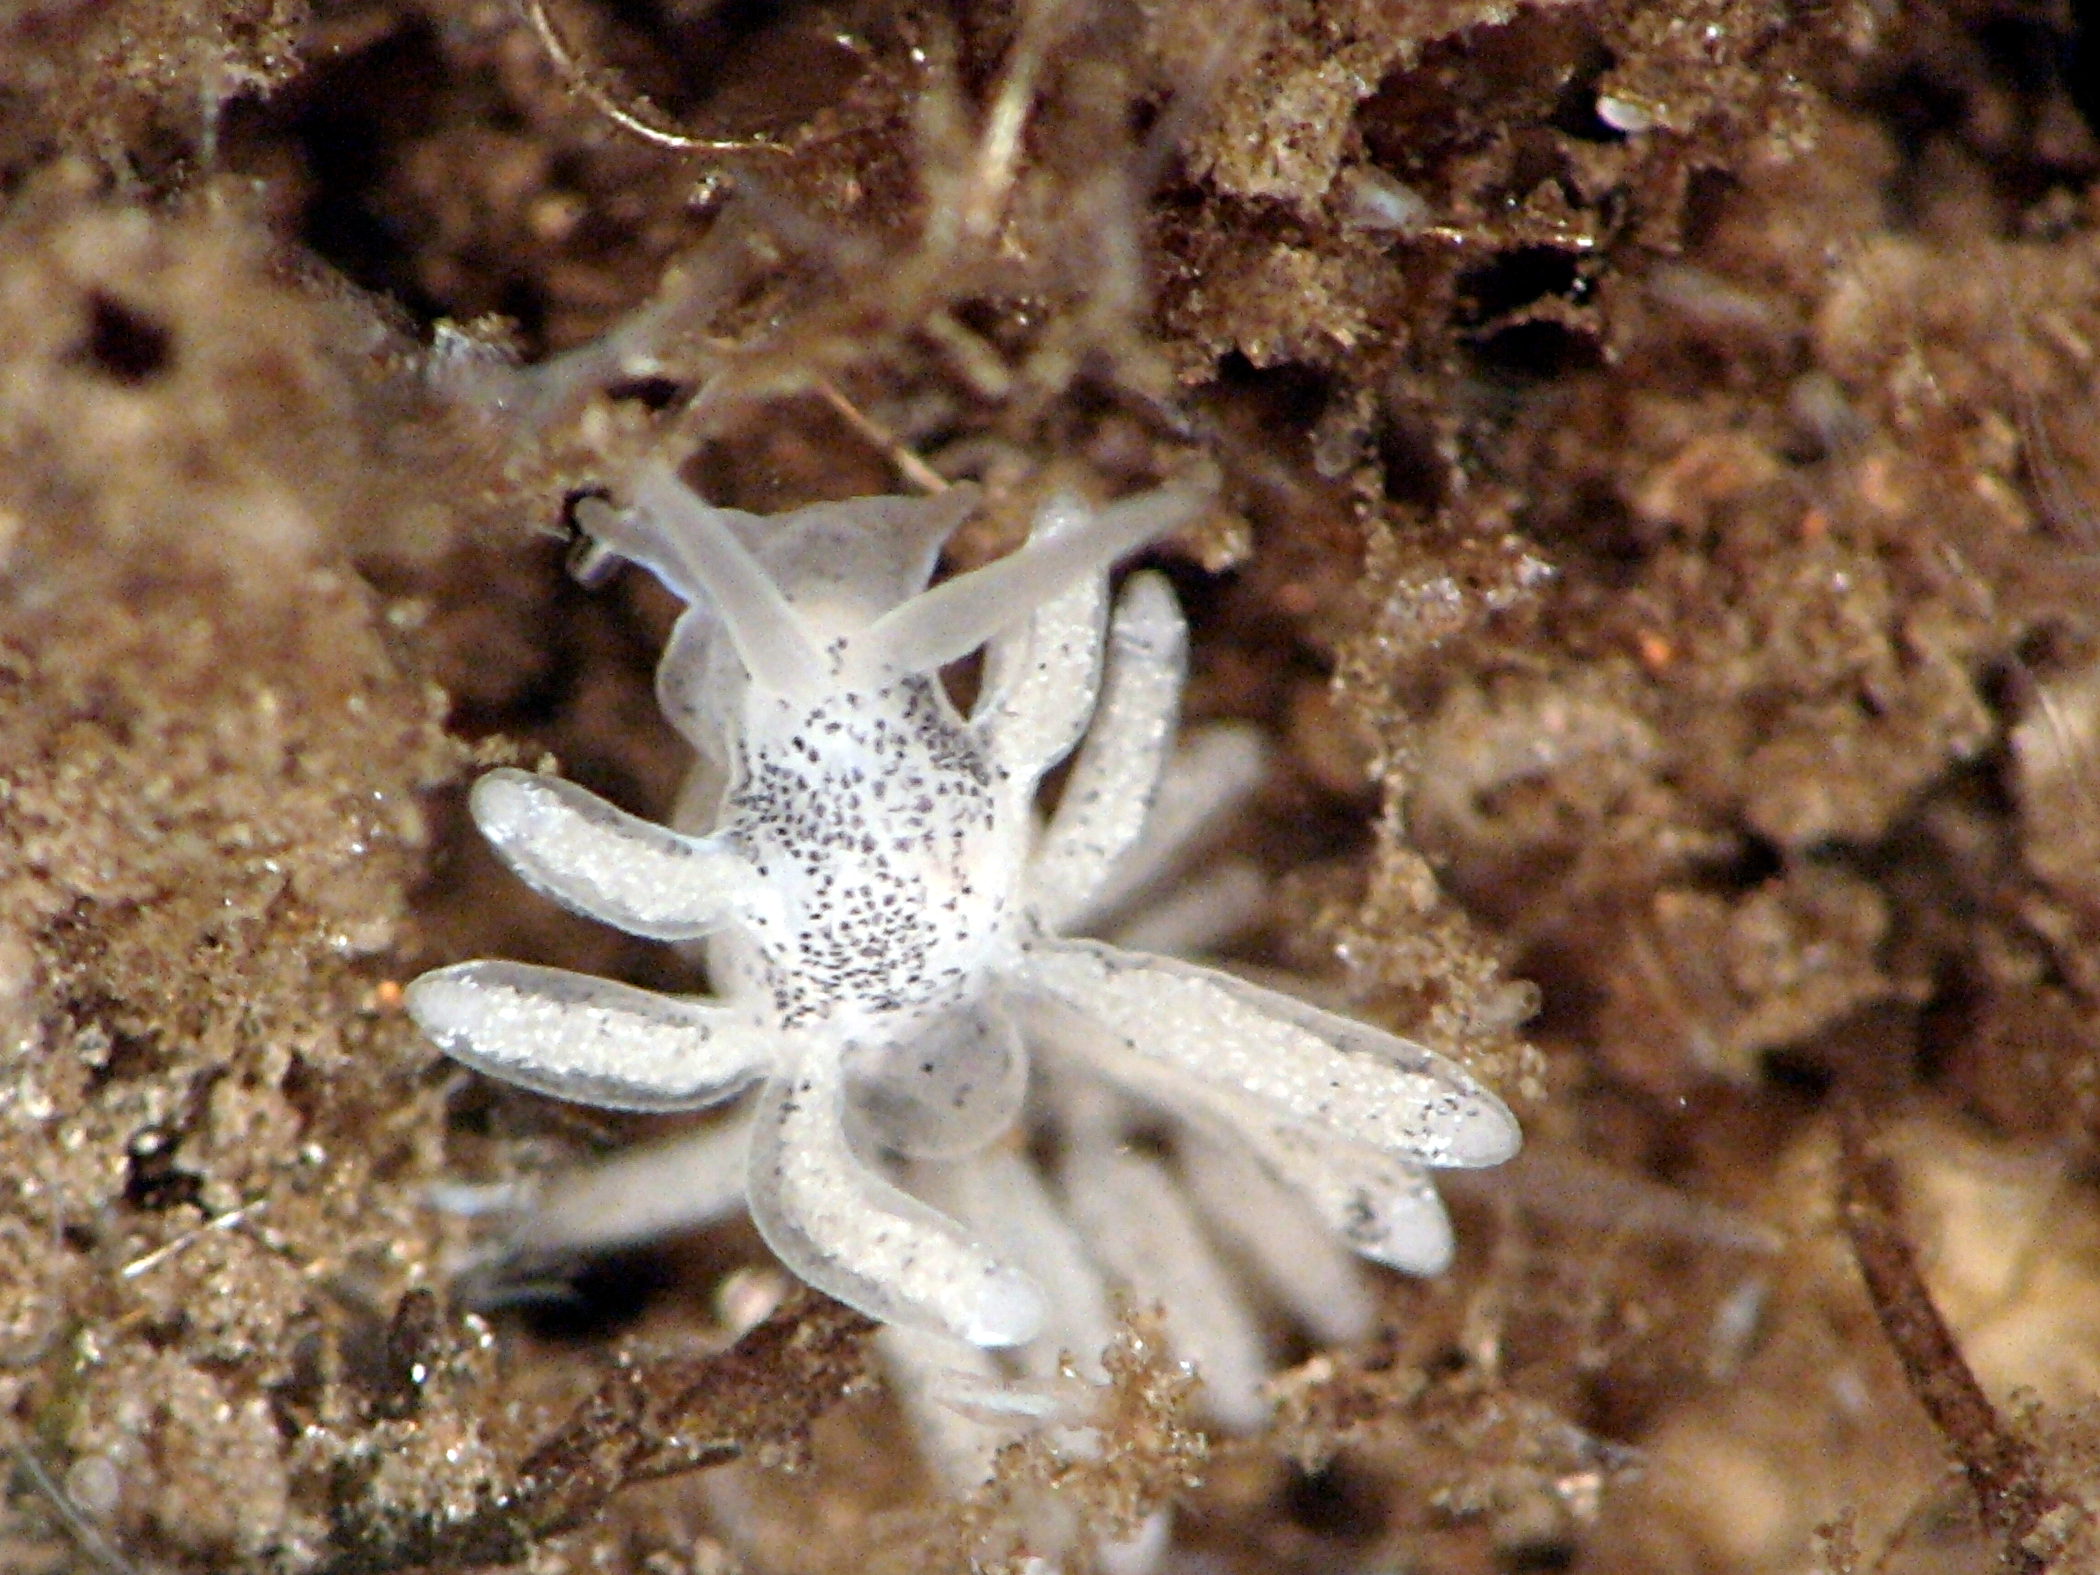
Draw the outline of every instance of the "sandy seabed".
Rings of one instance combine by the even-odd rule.
[[[819,1572],[1019,1567],[1046,1497],[1106,1538],[1173,1504],[1172,1571],[1811,1575],[2100,1569],[2100,617],[2100,163],[2091,46],[2063,5],[1119,0],[705,6],[572,0],[537,14],[473,0],[216,7],[207,0],[0,3],[0,1445],[0,1570]],[[1213,513],[1159,553],[1195,624],[1191,716],[1259,722],[1278,754],[1240,845],[1273,879],[1270,921],[1245,950],[1468,1062],[1520,1110],[1526,1157],[1454,1189],[1460,1260],[1436,1282],[1382,1277],[1379,1335],[1325,1352],[1278,1328],[1275,1419],[1255,1438],[1208,1437],[1154,1321],[1132,1316],[1091,1460],[1028,1449],[962,1502],[920,1471],[851,1313],[798,1295],[731,1344],[776,1271],[743,1227],[595,1267],[559,1306],[474,1310],[456,1291],[475,1227],[430,1205],[433,1186],[528,1177],[666,1129],[485,1085],[441,1060],[400,1013],[401,983],[437,961],[502,954],[691,989],[687,963],[529,899],[472,836],[461,790],[480,764],[546,761],[638,812],[663,813],[685,763],[648,686],[675,604],[635,573],[589,590],[565,574],[567,504],[668,443],[711,498],[757,510],[972,477],[989,505],[950,549],[959,568],[1010,547],[1048,485],[1121,492],[1210,461],[1224,478]]]

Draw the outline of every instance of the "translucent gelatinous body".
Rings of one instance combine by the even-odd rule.
[[[766,519],[708,507],[661,469],[640,477],[629,510],[599,506],[585,521],[606,546],[648,567],[688,603],[659,669],[658,696],[699,757],[678,830],[640,821],[557,780],[500,770],[478,783],[471,804],[490,842],[532,887],[640,936],[705,941],[714,996],[681,1000],[548,969],[485,961],[434,971],[410,987],[409,1008],[443,1049],[490,1074],[585,1103],[634,1108],[699,1107],[763,1083],[752,1121],[732,1134],[754,1220],[790,1270],[878,1318],[987,1347],[1024,1344],[1045,1327],[1088,1334],[1101,1324],[1099,1281],[1017,1266],[1009,1243],[1063,1240],[1053,1207],[1010,1157],[958,1172],[947,1207],[910,1195],[870,1162],[983,1154],[1018,1118],[1036,1053],[1056,1063],[1071,1127],[1068,1206],[1113,1214],[1116,1141],[1108,1124],[1089,1140],[1082,1073],[1181,1116],[1212,1146],[1191,1161],[1191,1176],[1290,1191],[1359,1252],[1417,1272],[1442,1267],[1450,1230],[1425,1168],[1497,1164],[1516,1150],[1517,1126],[1496,1096],[1431,1050],[1195,964],[1062,936],[1128,887],[1173,741],[1186,638],[1171,592],[1158,576],[1134,576],[1109,617],[1106,574],[1116,558],[1186,520],[1202,494],[1164,489],[1098,510],[1053,501],[1016,554],[927,590],[936,554],[969,498],[859,500]],[[937,668],[982,646],[987,657],[981,698],[966,718],[947,699]],[[1041,775],[1086,739],[1049,824],[1034,807]],[[604,1240],[624,1232],[617,1196],[601,1192]],[[1043,1295],[1053,1273],[1087,1308],[1061,1308]],[[680,1173],[718,1179],[732,1172],[712,1158]],[[1145,1161],[1125,1188],[1159,1190]],[[1145,1235],[1123,1232],[1137,1262]]]

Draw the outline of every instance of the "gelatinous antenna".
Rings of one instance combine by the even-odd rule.
[[[927,672],[970,653],[1017,620],[1020,611],[1040,605],[1089,574],[1104,572],[1116,559],[1175,530],[1195,515],[1215,490],[1202,483],[1163,488],[1109,506],[1092,515],[1082,527],[1046,541],[1033,541],[1012,553],[915,596],[884,615],[853,639],[853,660],[864,667],[886,667],[903,672]]]
[[[648,566],[690,599],[702,592],[712,601],[746,669],[763,689],[812,705],[825,695],[825,665],[806,627],[760,563],[727,526],[662,463],[643,467],[632,490],[640,520],[596,499],[584,499],[575,510],[580,526],[625,557]],[[641,521],[654,520],[653,531]]]

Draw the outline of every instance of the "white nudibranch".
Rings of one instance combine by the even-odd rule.
[[[1080,1229],[1118,1206],[1110,1177],[1131,1171],[1130,1207],[1149,1194],[1144,1161],[1123,1139],[1119,1110],[1159,1111],[1190,1135],[1183,1169],[1247,1201],[1247,1232],[1293,1207],[1375,1261],[1435,1273],[1450,1257],[1450,1230],[1427,1169],[1498,1164],[1518,1149],[1518,1126],[1496,1095],[1430,1049],[1209,968],[1071,937],[1131,883],[1172,751],[1186,648],[1180,609],[1161,575],[1132,575],[1109,613],[1108,572],[1117,559],[1185,523],[1205,501],[1201,488],[1173,486],[1093,509],[1063,497],[1040,510],[1023,548],[929,589],[939,548],[973,503],[968,487],[932,499],[868,498],[765,518],[708,506],[661,466],[640,475],[627,509],[590,505],[582,523],[604,547],[649,569],[686,602],[657,674],[659,703],[698,757],[674,830],[638,819],[553,776],[498,769],[476,782],[470,805],[482,832],[525,883],[571,909],[642,937],[704,943],[712,996],[674,997],[555,969],[484,960],[432,971],[409,987],[408,1010],[441,1049],[486,1074],[586,1105],[645,1110],[698,1109],[759,1086],[751,1121],[686,1159],[698,1217],[738,1175],[754,1221],[787,1268],[810,1284],[901,1330],[994,1349],[1103,1324],[1059,1302],[1102,1298]],[[1031,1096],[1052,1103],[1074,1148],[1101,1162],[1065,1177],[1060,1200],[1004,1138]],[[606,1240],[679,1212],[663,1200],[584,1189],[607,1203]],[[951,704],[937,671],[983,647],[981,695],[966,717]],[[1077,746],[1081,749],[1053,815],[1036,810],[1041,777]],[[1130,1250],[1158,1220],[1104,1227]]]

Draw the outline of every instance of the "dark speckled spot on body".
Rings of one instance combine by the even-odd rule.
[[[785,927],[758,936],[767,967],[766,982],[784,1026],[829,1016],[843,1006],[884,1013],[921,1007],[957,997],[970,979],[963,961],[1003,918],[1004,904],[977,901],[971,863],[995,828],[995,775],[976,736],[958,722],[922,675],[883,691],[834,697],[771,737],[747,736],[740,751],[738,784],[728,798],[725,833],[758,867],[789,871],[778,884],[791,910]]]

